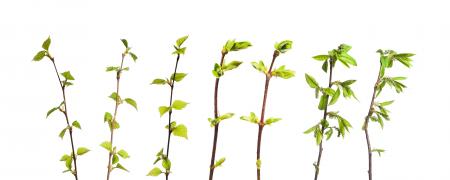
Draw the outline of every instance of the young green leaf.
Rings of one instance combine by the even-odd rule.
[[[330,58],[329,55],[317,55],[313,57],[312,58],[319,61],[325,61],[329,59]]]
[[[240,119],[243,120],[253,123],[257,124],[259,121],[258,116],[257,118],[254,112],[252,112],[251,111],[250,116],[241,116]]]
[[[305,77],[306,81],[311,88],[319,88],[319,84],[317,82],[314,78],[315,77],[310,76],[309,74],[305,73]]]
[[[79,122],[77,121],[73,121],[72,124],[72,126],[77,128],[80,129],[81,129],[81,126]]]
[[[232,70],[238,67],[242,64],[242,61],[233,61],[227,64],[225,64],[222,66],[222,70],[224,71],[227,71]]]
[[[65,134],[68,129],[67,127],[63,129],[62,129],[59,134],[59,136],[62,140],[63,139]]]
[[[50,35],[43,43],[42,46],[42,48],[48,51],[51,43]]]
[[[137,105],[136,101],[130,98],[125,98],[125,100],[124,98],[125,102],[132,106],[137,110],[138,108],[137,109]]]
[[[188,139],[188,131],[185,125],[181,124],[177,126],[173,129],[173,134],[176,136],[182,137],[186,139]]]
[[[51,109],[47,112],[46,118],[47,118],[55,111],[59,109],[59,107],[55,107]]]
[[[146,175],[149,176],[158,176],[162,173],[161,169],[157,168],[159,167],[155,167]]]
[[[106,72],[114,71],[118,71],[120,67],[114,66],[108,66],[110,67],[106,67]]]
[[[75,80],[73,76],[71,75],[70,71],[67,71],[60,74],[67,80]]]
[[[115,168],[117,168],[123,170],[127,172],[129,172],[124,166],[119,163],[118,162]]]
[[[43,59],[47,54],[47,52],[45,51],[40,51],[33,57],[33,61],[39,61]]]
[[[113,165],[118,163],[120,160],[117,154],[113,154],[112,159],[112,163]]]
[[[272,70],[272,75],[278,77],[280,77],[284,79],[288,79],[295,76],[295,71],[291,70],[285,69],[285,66],[284,65],[280,67],[279,68],[274,70],[273,72]]]
[[[129,52],[129,53],[132,58],[135,63],[138,58],[137,55],[132,52]]]
[[[153,84],[162,85],[167,84],[167,81],[163,79],[154,79],[151,84]]]
[[[319,110],[324,110],[328,103],[328,95],[322,95],[320,99],[320,101],[318,107]]]
[[[169,159],[165,158],[164,158],[162,162],[162,165],[168,172],[171,168],[171,161]]]
[[[315,131],[319,126],[320,125],[315,125],[311,127],[302,133],[307,134],[308,134]]]
[[[290,40],[284,40],[284,41],[277,43],[274,45],[275,49],[280,52],[283,53],[287,52],[288,50],[292,48],[292,46],[293,42]]]
[[[107,150],[111,152],[112,150],[112,145],[109,141],[105,141],[101,143],[100,146]]]
[[[84,147],[79,147],[77,150],[77,155],[81,155],[85,154],[90,151],[88,148]]]
[[[128,43],[126,39],[121,39],[122,42],[126,49],[127,47],[128,49]]]
[[[237,51],[245,49],[252,46],[250,42],[244,41],[240,42],[234,42],[234,44],[230,50],[233,51]]]
[[[380,154],[386,151],[383,149],[373,149],[370,151],[375,152],[377,152],[380,157],[382,155]]]
[[[184,77],[188,74],[182,73],[176,73],[174,76],[172,73],[171,78],[171,80],[176,80],[174,81],[178,82],[184,79]]]
[[[129,155],[125,150],[121,149],[121,150],[117,152],[118,155],[123,158],[126,159],[130,157]]]
[[[104,117],[104,122],[111,122],[113,117],[112,118],[112,114],[108,112],[105,112]]]
[[[270,125],[281,120],[281,118],[275,118],[272,117],[268,118],[265,122],[265,124]]]
[[[254,68],[259,71],[263,73],[267,73],[267,68],[265,66],[263,61],[258,61],[260,62],[253,62],[251,63]]]
[[[182,37],[178,39],[177,39],[176,43],[177,47],[181,47],[182,44],[187,40],[189,36],[187,35]]]
[[[221,158],[215,162],[214,166],[212,167],[215,168],[221,166],[225,161],[226,159],[227,158],[223,157]]]
[[[160,106],[159,109],[160,115],[161,117],[172,108],[165,106]]]
[[[181,110],[186,107],[188,103],[185,102],[181,100],[175,100],[172,105],[172,108],[177,110]]]
[[[330,99],[329,105],[332,105],[336,103],[339,98],[341,93],[340,94],[340,90],[341,89],[337,88],[333,95],[331,101]]]

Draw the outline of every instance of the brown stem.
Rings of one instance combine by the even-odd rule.
[[[118,97],[119,95],[120,85],[121,71],[122,73],[123,64],[125,56],[125,53],[122,53],[122,55],[120,67],[116,75],[116,93]],[[111,152],[109,152],[108,157],[107,176],[107,180],[111,179],[110,178],[110,174],[112,170],[112,163],[111,165],[113,153]],[[110,124],[109,122],[110,130],[110,143],[113,148],[114,129],[112,121]],[[116,121],[117,114],[118,112],[118,108],[120,104],[119,100],[117,98],[114,110],[114,114],[112,120],[113,122]]]
[[[364,128],[365,136],[367,144],[368,156],[368,163],[369,167],[368,172],[369,180],[372,180],[372,151],[369,134],[368,127],[369,123],[368,125],[369,120],[373,113],[373,108],[376,96],[376,92],[381,79],[381,72],[382,66],[380,63],[380,68],[379,70],[377,79],[375,83],[372,96],[371,101],[369,108],[369,111],[365,119],[364,124]]]
[[[180,58],[180,54],[178,54],[176,60],[174,71],[170,81],[170,98],[169,107],[173,106],[172,105],[173,97],[173,92],[175,84],[175,76],[177,72],[178,63]],[[172,118],[171,120],[172,114],[172,108],[170,108],[168,118],[168,133],[167,144],[166,153],[166,157],[169,158],[169,153],[171,136],[172,130],[171,126]],[[169,174],[171,173],[165,173],[166,180],[168,180]]]
[[[65,87],[63,82],[62,82],[57,69],[54,58],[52,56],[48,55],[48,56],[52,62],[54,69],[58,78],[58,79],[60,86],[62,92],[64,109],[63,113],[65,117],[66,123],[69,128],[70,141],[71,143],[72,157],[74,164],[74,170],[73,174],[76,180],[78,180],[77,162],[77,158],[75,154],[75,149],[72,131],[72,128],[70,124],[67,109],[67,104],[65,91]]]
[[[266,75],[266,79],[265,83],[263,100],[261,112],[260,121],[258,125],[258,132],[257,151],[257,161],[261,160],[260,159],[261,144],[262,138],[262,132],[265,124],[264,123],[265,110],[267,99],[268,92],[270,80],[271,78],[272,69],[275,61],[279,54],[279,51],[275,50],[273,56],[270,67]],[[260,167],[257,167],[257,180],[260,180],[261,178]]]
[[[214,168],[216,152],[218,135],[219,131],[219,123],[221,122],[219,122],[215,125],[214,130],[214,134],[212,152],[210,166],[209,180],[212,180],[213,178],[215,167]],[[215,119],[217,119],[219,115],[218,110],[218,89],[219,85],[220,77],[217,77],[215,82],[214,93],[214,115]],[[220,66],[222,66],[224,62],[224,59],[227,53],[226,52],[222,52],[222,58],[221,56]]]
[[[315,167],[315,175],[314,180],[316,180],[318,179],[320,164],[322,156],[323,148],[323,142],[322,139],[319,145],[319,151],[317,161]],[[336,61],[331,59],[329,62],[329,72],[330,70],[329,76],[328,87],[331,88],[332,86],[332,81],[333,69],[335,62]],[[328,103],[326,103],[323,113],[323,120],[325,120],[327,119],[328,109]],[[323,136],[325,128],[322,124],[321,132],[323,138]]]

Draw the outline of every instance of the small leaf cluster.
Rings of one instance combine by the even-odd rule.
[[[77,150],[76,154],[70,154],[72,155],[64,154],[60,159],[61,162],[62,160],[65,164],[66,170],[63,171],[63,173],[69,172],[73,174],[74,175],[76,174],[75,170],[72,166],[74,159],[73,160],[74,156],[76,159],[77,157],[85,154],[89,152],[90,150],[88,148],[84,147],[79,147]]]
[[[111,171],[115,169],[120,169],[128,172],[128,171],[123,165],[119,163],[120,159],[126,159],[130,157],[128,153],[128,152],[123,149],[117,150],[117,147],[115,146],[113,147],[110,141],[105,141],[101,143],[100,146],[107,150],[112,156],[111,167],[107,167],[110,168],[110,172]]]
[[[346,98],[352,98],[357,99],[356,95],[351,88],[351,85],[356,82],[356,80],[336,81],[331,82],[328,86],[322,86],[318,83],[314,77],[306,73],[305,76],[306,83],[310,86],[309,87],[315,90],[315,97],[320,99],[318,106],[318,110],[325,110],[329,106],[334,104],[338,101],[341,94]],[[306,130],[304,133],[307,134],[314,132],[314,136],[318,145],[322,141],[324,134],[329,141],[335,130],[339,138],[340,136],[344,137],[346,133],[352,127],[350,123],[336,112],[327,112],[326,116],[320,120],[320,122]],[[337,61],[341,62],[345,67],[356,66],[357,64],[354,58],[347,53],[351,48],[351,46],[345,44],[341,44],[337,49],[334,49],[328,52],[328,55],[317,55],[312,58],[319,61],[324,61],[322,68],[325,73],[328,73],[328,69],[334,68]],[[338,126],[330,126],[330,122],[326,118],[337,120]]]
[[[161,149],[156,155],[157,158],[156,159],[153,164],[155,164],[154,165],[160,161],[161,161],[161,166],[162,166],[164,170],[162,170],[158,167],[154,167],[147,175],[148,176],[158,176],[161,174],[166,174],[166,175],[170,174],[171,164],[171,162],[167,156],[163,153],[164,149]]]
[[[251,123],[258,124],[262,125],[262,126],[266,125],[270,125],[279,121],[283,119],[280,118],[270,117],[265,120],[264,122],[260,122],[260,120],[256,115],[254,112],[251,112],[249,116],[241,116],[240,119]]]
[[[220,117],[214,118],[208,118],[209,123],[210,121],[210,126],[213,127],[220,123],[221,121],[232,118],[234,115],[234,113],[225,113],[225,114],[218,116]]]
[[[378,80],[376,83],[375,88],[376,97],[378,97],[382,91],[386,84],[392,88],[398,93],[401,93],[406,86],[401,82],[407,78],[405,77],[391,77],[385,76],[385,70],[388,68],[392,68],[395,61],[399,62],[408,68],[412,67],[412,61],[411,57],[415,55],[411,53],[397,53],[392,50],[379,50],[377,51],[380,55],[380,70]],[[384,120],[390,121],[389,113],[390,111],[385,107],[391,105],[394,101],[390,101],[378,102],[374,102],[369,112],[369,119],[373,122],[378,122],[383,129],[384,125]],[[364,124],[363,129],[367,128],[367,124]]]
[[[219,78],[224,75],[225,72],[228,71],[235,69],[241,65],[243,61],[238,61],[234,60],[228,63],[224,60],[221,64],[217,63],[215,63],[212,73],[216,78]],[[224,59],[225,55],[232,51],[237,51],[245,49],[252,46],[250,42],[246,41],[241,41],[237,42],[234,40],[228,40],[225,44],[222,49],[222,55]]]
[[[267,78],[268,77],[279,77],[284,79],[288,79],[294,77],[295,75],[295,71],[287,69],[286,69],[285,65],[283,65],[278,68],[273,69],[269,73],[270,68],[267,68],[265,64],[264,65],[264,61],[261,60],[256,62],[256,61],[251,63],[254,69],[265,74]],[[285,40],[275,44],[275,50],[274,57],[276,58],[280,53],[284,53],[288,51],[288,50],[292,48],[292,44],[293,42],[289,40]]]
[[[177,125],[176,121],[172,121],[171,124],[166,126],[166,129],[169,129],[169,132],[176,136],[182,137],[186,139],[188,139],[188,131],[186,126],[182,124]],[[161,118],[167,112],[171,113],[173,109],[176,110],[181,110],[185,108],[188,104],[188,103],[181,100],[174,100],[171,106],[160,106],[159,109],[160,114]]]

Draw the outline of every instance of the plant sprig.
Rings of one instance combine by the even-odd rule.
[[[238,68],[242,63],[242,61],[237,61],[225,62],[225,56],[230,52],[235,51],[239,51],[251,47],[251,43],[247,41],[240,41],[236,42],[235,40],[228,40],[223,47],[221,53],[221,58],[220,63],[215,63],[212,73],[216,79],[215,78],[214,97],[214,118],[208,118],[211,127],[214,127],[214,133],[212,150],[211,157],[210,167],[209,180],[213,179],[215,168],[220,166],[225,162],[225,157],[223,157],[217,161],[215,161],[218,135],[220,122],[226,119],[232,118],[235,114],[229,112],[221,115],[219,114],[218,105],[218,94],[220,78],[228,71]]]
[[[293,70],[286,69],[284,65],[278,68],[274,68],[274,64],[277,57],[281,54],[286,52],[292,48],[292,41],[288,40],[285,40],[275,44],[275,48],[269,68],[265,66],[263,61],[256,62],[252,62],[252,66],[257,70],[261,72],[265,75],[265,82],[263,99],[260,119],[257,118],[255,113],[251,112],[249,116],[241,116],[240,119],[254,123],[258,125],[258,129],[257,152],[256,162],[257,176],[257,180],[261,180],[261,175],[260,171],[261,167],[261,156],[260,156],[262,137],[262,132],[265,125],[270,125],[281,120],[281,118],[276,118],[272,117],[265,119],[265,111],[268,92],[269,88],[269,84],[272,77],[280,77],[284,79],[288,79],[296,75]]]
[[[177,72],[179,62],[181,55],[185,54],[186,48],[181,46],[188,38],[188,36],[183,36],[177,40],[174,46],[175,50],[172,54],[176,55],[176,60],[175,64],[174,71],[169,78],[158,78],[153,80],[151,84],[164,85],[168,85],[170,88],[170,100],[168,106],[160,106],[159,111],[161,118],[164,114],[168,113],[168,123],[165,127],[168,131],[167,143],[166,147],[166,151],[164,154],[164,147],[156,154],[157,159],[155,160],[153,164],[157,164],[160,160],[163,170],[158,167],[154,167],[146,176],[158,176],[161,174],[165,175],[166,180],[168,180],[171,173],[171,162],[169,158],[171,135],[172,135],[188,139],[188,132],[187,127],[183,124],[177,124],[176,121],[172,121],[172,116],[173,110],[181,110],[185,108],[188,104],[187,102],[180,100],[173,100],[174,91],[175,83],[183,80],[187,75],[186,73],[181,73]]]
[[[305,78],[308,85],[315,90],[315,97],[320,99],[318,106],[318,109],[323,111],[323,116],[318,123],[306,130],[304,133],[307,134],[313,133],[315,138],[316,144],[319,145],[319,151],[317,161],[313,164],[315,168],[315,175],[314,180],[318,179],[320,165],[323,149],[323,140],[326,135],[326,140],[329,140],[336,131],[338,137],[344,137],[351,127],[352,127],[349,121],[340,115],[338,111],[329,111],[328,107],[336,103],[341,95],[342,94],[346,98],[352,98],[357,99],[351,87],[351,85],[357,80],[335,81],[332,80],[334,67],[338,61],[346,67],[357,66],[356,60],[347,53],[352,47],[342,43],[337,49],[330,50],[327,55],[317,55],[312,58],[318,61],[323,61],[322,69],[325,73],[329,73],[328,86],[320,86],[313,76],[305,73]],[[329,119],[333,119],[337,121],[337,125],[330,125]]]
[[[116,76],[116,89],[114,93],[113,91],[109,97],[115,102],[115,106],[114,111],[112,114],[109,112],[105,112],[104,117],[104,122],[108,123],[108,125],[110,132],[110,137],[109,141],[104,141],[99,145],[108,151],[108,157],[107,174],[106,179],[109,180],[111,172],[115,169],[120,169],[124,171],[128,171],[120,162],[119,164],[120,159],[126,159],[130,157],[126,150],[117,148],[113,143],[115,130],[119,129],[120,126],[117,120],[117,115],[119,106],[125,102],[137,110],[138,110],[137,104],[135,100],[131,98],[122,98],[119,92],[120,90],[120,82],[121,76],[124,71],[129,71],[129,67],[124,67],[124,63],[125,57],[130,56],[135,63],[138,57],[131,51],[131,47],[128,46],[128,41],[125,39],[121,39],[125,49],[121,56],[121,62],[119,66],[110,66],[106,68],[106,72],[115,72]]]
[[[66,71],[62,73],[59,73],[55,62],[55,58],[51,55],[49,50],[51,43],[51,38],[49,37],[43,42],[42,47],[43,49],[36,54],[33,58],[33,61],[40,61],[46,57],[52,62],[55,72],[57,76],[59,85],[61,89],[63,101],[57,106],[52,108],[47,112],[46,117],[47,118],[56,111],[60,112],[65,116],[66,126],[60,131],[59,136],[62,140],[67,132],[69,132],[69,135],[71,147],[71,153],[63,155],[60,160],[64,162],[66,170],[63,171],[63,173],[69,172],[73,175],[76,180],[78,180],[78,174],[77,161],[78,157],[85,154],[91,150],[85,147],[79,147],[75,152],[75,146],[73,134],[73,129],[76,128],[81,129],[81,124],[77,121],[70,121],[68,112],[66,94],[66,88],[73,85],[73,82],[75,79],[70,72],[71,71]]]
[[[379,69],[376,82],[375,83],[371,100],[368,113],[364,120],[363,129],[365,133],[366,140],[368,152],[368,174],[369,180],[372,180],[372,153],[375,152],[380,156],[385,151],[384,149],[372,148],[371,146],[368,128],[370,121],[379,123],[382,129],[384,126],[384,121],[390,121],[389,110],[385,107],[390,105],[394,102],[393,100],[381,102],[375,100],[379,96],[386,84],[391,87],[394,88],[397,93],[401,93],[406,86],[401,82],[407,78],[405,77],[393,77],[385,76],[385,69],[392,68],[395,61],[399,62],[408,68],[412,66],[412,61],[411,57],[415,55],[411,53],[398,53],[392,50],[380,50],[376,51],[380,54],[380,62]]]

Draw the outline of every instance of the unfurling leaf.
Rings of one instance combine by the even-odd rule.
[[[186,139],[188,139],[188,131],[185,125],[181,124],[177,126],[173,129],[173,134],[176,136],[182,137]]]
[[[177,38],[176,45],[179,49],[183,43],[187,40],[189,36],[187,35],[182,37],[178,39]]]
[[[284,79],[288,79],[295,76],[295,71],[291,70],[285,69],[285,66],[284,65],[280,67],[279,68],[274,70],[273,72],[272,70],[272,75],[278,77],[280,77]]]
[[[88,148],[83,147],[79,147],[77,150],[77,155],[81,155],[85,154],[90,151]]]
[[[260,123],[259,122],[258,116],[257,118],[254,112],[252,112],[251,111],[250,116],[241,116],[240,119],[243,120],[253,123],[258,124],[256,123]]]
[[[175,100],[172,105],[172,108],[177,110],[181,110],[186,107],[188,103],[181,100]]]
[[[226,158],[224,157],[221,158],[215,162],[215,165],[214,163],[213,168],[219,167],[220,166],[225,162]]]
[[[263,73],[267,73],[267,68],[265,66],[263,61],[258,61],[260,62],[253,62],[251,63],[254,68],[259,71]]]
[[[137,109],[137,105],[136,101],[130,98],[125,98],[125,100],[124,98],[125,102],[132,106],[137,110],[138,108]]]
[[[274,43],[276,44],[274,46],[276,50],[282,53],[284,53],[288,51],[288,50],[292,48],[292,46],[293,42],[290,40],[285,40],[278,43]]]
[[[149,176],[158,176],[162,173],[161,169],[157,168],[159,167],[155,167],[146,175]]]

